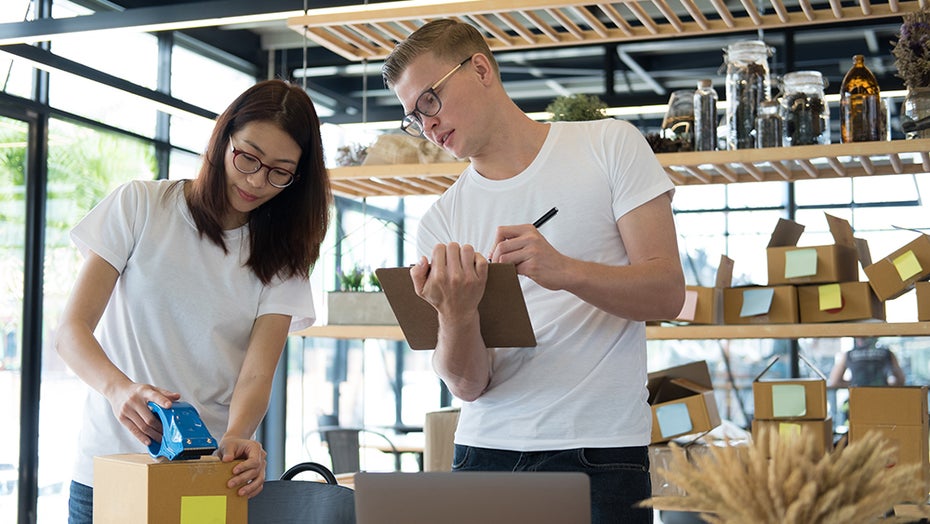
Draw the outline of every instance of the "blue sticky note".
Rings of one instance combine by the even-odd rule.
[[[805,389],[803,385],[794,384],[772,385],[773,417],[780,418],[784,418],[801,417],[806,415],[806,400]]]
[[[774,294],[774,288],[750,288],[743,291],[743,299],[740,313],[740,317],[746,317],[764,314],[769,312]]]
[[[816,275],[817,271],[817,253],[816,249],[799,249],[785,252],[785,278],[793,278]]]
[[[656,407],[656,417],[658,422],[660,433],[663,438],[667,438],[692,432],[693,427],[687,406],[683,403],[675,403],[671,404]]]

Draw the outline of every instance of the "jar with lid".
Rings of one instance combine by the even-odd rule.
[[[689,151],[693,149],[693,127],[694,121],[693,90],[675,90],[670,95],[667,110],[661,124],[662,137],[676,142],[677,150]]]
[[[716,149],[717,143],[717,94],[710,79],[701,79],[698,83],[693,96],[694,122],[694,150],[699,151],[712,151]]]
[[[780,105],[778,101],[772,100],[762,102],[759,109],[755,129],[755,144],[757,148],[776,147],[781,147],[783,138],[783,125],[780,113]]]
[[[734,42],[728,46],[725,52],[726,66],[726,92],[727,108],[726,112],[727,130],[727,149],[743,149],[755,147],[754,128],[758,109],[762,102],[770,98],[770,78],[768,60],[772,49],[760,40]]]
[[[878,82],[873,74],[865,65],[863,55],[854,55],[853,60],[853,66],[846,74],[840,87],[840,123],[841,139],[843,143],[853,142],[885,140],[887,135],[886,126],[886,115],[883,110]]]
[[[820,72],[816,71],[798,71],[785,74],[782,80],[781,113],[784,127],[784,137],[783,142],[785,146],[829,144],[830,140],[829,108],[825,100],[824,89],[826,84]]]

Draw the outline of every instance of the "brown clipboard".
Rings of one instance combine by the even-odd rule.
[[[514,264],[491,263],[488,267],[488,278],[484,294],[478,306],[481,333],[487,347],[531,347],[537,344]],[[438,337],[438,316],[435,308],[416,294],[410,275],[410,267],[376,268],[376,274],[411,350],[435,349]]]

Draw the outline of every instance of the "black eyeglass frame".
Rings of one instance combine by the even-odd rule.
[[[426,117],[432,117],[439,113],[442,108],[442,101],[436,90],[455,73],[471,60],[471,55],[459,63],[451,70],[419,95],[412,111],[404,116],[400,125],[401,130],[412,136],[418,137],[423,135],[424,131],[422,120],[419,115]],[[436,101],[436,110],[432,112],[421,110],[421,103],[428,95],[433,97]]]
[[[264,168],[267,168],[265,175],[267,183],[276,188],[282,189],[292,185],[294,181],[298,178],[297,174],[288,170],[278,167],[271,166],[262,162],[255,154],[237,149],[230,140],[230,146],[233,157],[233,166],[241,173],[247,175],[255,174]],[[253,159],[259,164],[254,170],[248,171],[239,166],[236,161],[242,155]],[[272,181],[271,176],[272,171],[284,173],[291,177],[286,184],[279,184]]]

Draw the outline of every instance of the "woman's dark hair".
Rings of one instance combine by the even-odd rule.
[[[279,80],[268,80],[256,84],[245,91],[219,116],[208,143],[199,175],[193,182],[188,201],[193,218],[201,235],[226,250],[222,220],[229,208],[226,190],[225,156],[229,147],[230,136],[251,122],[267,122],[275,124],[292,137],[302,150],[296,170],[294,182],[270,200],[249,213],[250,253],[246,264],[265,285],[276,276],[287,278],[295,276],[308,278],[311,267],[319,257],[320,247],[328,227],[330,206],[332,199],[328,174],[324,164],[319,120],[311,100],[301,87]]]

